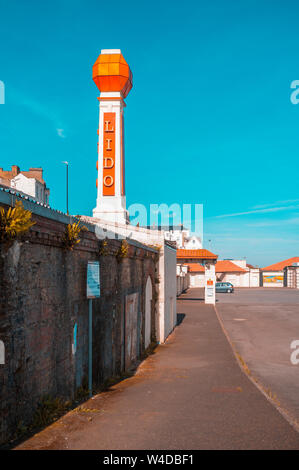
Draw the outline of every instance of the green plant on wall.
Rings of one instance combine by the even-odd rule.
[[[105,239],[100,242],[99,253],[100,256],[107,256],[109,253],[108,241],[109,240]]]
[[[72,223],[74,224],[68,224],[65,229],[65,232],[62,239],[62,243],[65,248],[71,250],[79,243],[80,243],[81,239],[79,238],[81,231],[86,230],[88,229],[84,226],[80,225],[80,221],[77,222]]]
[[[31,227],[36,223],[31,220],[32,215],[31,211],[25,210],[21,201],[16,201],[16,204],[14,208],[5,209],[0,207],[0,242],[3,243],[11,241],[24,234],[29,231]]]
[[[122,259],[127,257],[128,255],[129,249],[129,245],[127,241],[126,240],[122,240],[120,247],[116,255],[116,256],[119,261]]]

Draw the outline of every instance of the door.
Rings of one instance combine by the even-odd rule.
[[[152,282],[150,277],[149,275],[146,283],[145,296],[145,349],[150,345],[151,341],[151,315],[152,293]]]
[[[125,305],[125,369],[129,369],[130,365],[136,362],[138,354],[138,293],[134,293],[126,296]]]

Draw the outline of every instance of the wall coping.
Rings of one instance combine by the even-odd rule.
[[[66,214],[61,211],[53,209],[49,206],[31,199],[30,196],[25,196],[14,190],[2,188],[0,186],[0,204],[3,204],[12,207],[14,206],[14,200],[18,200],[22,201],[23,205],[26,210],[30,210],[33,214],[58,222],[65,224],[69,224],[74,222],[78,220],[78,217]],[[127,241],[130,245],[150,251],[158,254],[158,250],[132,239],[128,239]],[[87,220],[87,216],[83,216],[82,221],[87,228],[89,232],[95,233],[95,225],[101,225],[101,221],[97,220],[96,223],[92,223]]]

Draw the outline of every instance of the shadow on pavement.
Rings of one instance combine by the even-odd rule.
[[[182,323],[186,316],[186,314],[182,313],[178,313],[177,316],[177,326],[178,326]]]
[[[204,302],[204,298],[192,298],[187,297],[183,298],[179,298],[178,300],[194,301],[199,301]]]

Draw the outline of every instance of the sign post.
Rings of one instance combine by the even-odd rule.
[[[88,360],[89,368],[88,376],[88,380],[89,396],[92,397],[92,323],[93,319],[92,310],[92,299],[100,297],[100,266],[98,261],[88,261],[87,270],[87,297],[89,300],[89,331]]]
[[[211,304],[215,305],[215,286],[216,280],[215,269],[215,265],[211,263],[209,263],[205,265],[205,303],[207,304]]]

